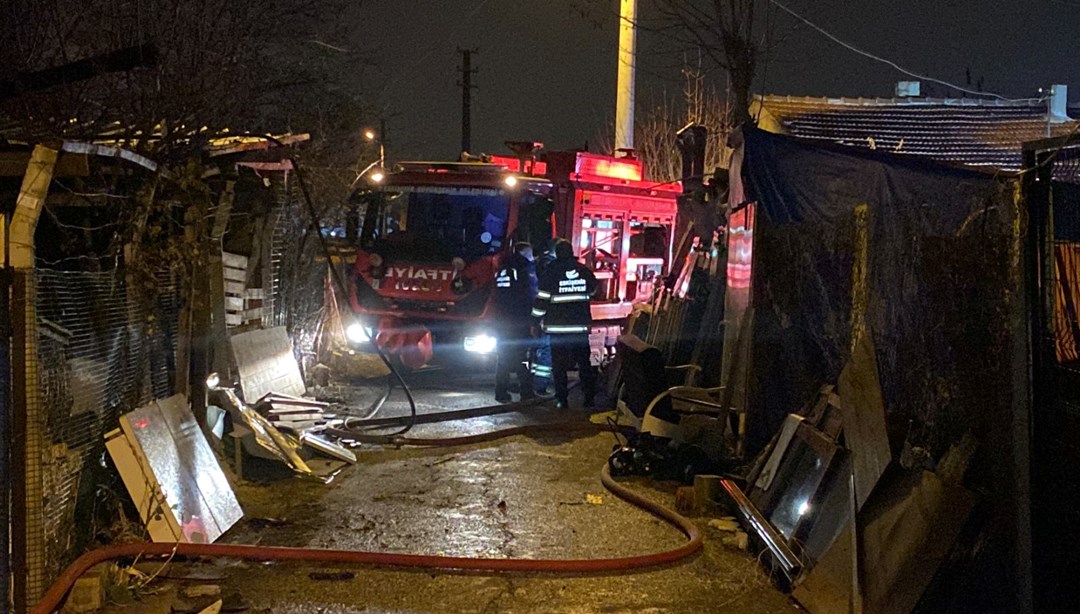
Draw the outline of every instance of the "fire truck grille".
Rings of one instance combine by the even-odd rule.
[[[417,312],[446,313],[452,309],[451,304],[444,301],[435,301],[409,300],[397,300],[393,302],[396,308],[404,311]]]

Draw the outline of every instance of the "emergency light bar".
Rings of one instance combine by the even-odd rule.
[[[576,160],[575,172],[581,179],[588,180],[593,178],[616,179],[627,181],[641,181],[643,177],[643,165],[641,160],[628,158],[612,159],[605,156],[598,156],[585,153],[579,153]]]

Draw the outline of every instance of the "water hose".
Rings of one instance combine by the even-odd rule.
[[[693,522],[673,510],[630,490],[612,479],[606,464],[601,472],[601,481],[608,490],[618,497],[649,512],[676,527],[687,537],[688,541],[678,548],[649,554],[611,558],[587,559],[506,559],[462,557],[247,545],[177,543],[134,543],[109,546],[88,552],[68,566],[33,609],[30,614],[51,614],[58,609],[72,586],[87,570],[100,563],[121,558],[160,556],[218,557],[262,561],[294,561],[440,570],[463,570],[496,573],[559,574],[593,574],[625,571],[670,564],[695,554],[702,546],[702,534]]]
[[[532,424],[506,428],[477,434],[452,437],[428,438],[409,437],[390,435],[376,435],[359,433],[353,430],[331,428],[323,429],[325,433],[339,438],[352,440],[362,444],[425,447],[446,447],[461,446],[487,442],[516,435],[527,435],[546,432],[565,434],[573,433],[590,434],[601,432],[621,432],[625,434],[633,431],[628,427],[619,427],[606,424],[599,424],[575,422],[557,422]]]
[[[348,416],[344,427],[350,431],[357,430],[369,430],[393,426],[401,426],[407,424],[415,425],[460,420],[494,415],[502,413],[512,413],[528,407],[542,404],[554,400],[547,397],[536,397],[528,400],[478,407],[419,414],[415,416],[394,416],[381,418]]]
[[[349,295],[348,288],[334,260],[325,237],[323,236],[321,220],[312,199],[300,163],[287,151],[285,143],[272,136],[252,133],[239,133],[239,136],[261,138],[282,148],[284,156],[291,164],[301,191],[311,225],[321,250],[326,258],[331,275],[331,280],[335,287],[336,296],[346,297]],[[400,373],[374,339],[370,339],[369,344],[393,376],[391,382],[396,381],[401,387],[409,404],[411,420],[415,420],[418,414],[416,404],[410,388]],[[408,421],[393,435],[401,435],[409,431],[415,422]],[[376,413],[383,403],[379,402],[378,406],[372,414]]]

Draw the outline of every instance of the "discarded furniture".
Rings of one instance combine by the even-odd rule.
[[[683,416],[695,414],[713,417],[720,417],[728,414],[719,399],[724,388],[702,388],[686,384],[699,369],[696,365],[667,366],[660,350],[634,335],[627,334],[619,337],[617,348],[620,364],[620,385],[617,397],[622,414],[629,413],[629,417],[642,432],[650,433],[654,436],[682,440],[680,425]]]

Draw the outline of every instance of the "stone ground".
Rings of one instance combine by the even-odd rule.
[[[248,464],[244,472],[255,479],[235,484],[246,517],[221,540],[236,543],[504,558],[589,558],[634,555],[678,547],[685,538],[676,529],[605,491],[598,475],[616,439],[609,433],[575,436],[549,433],[452,448],[422,449],[359,448],[359,463],[342,471],[330,484],[295,478],[270,465]],[[220,586],[225,594],[238,598],[254,612],[344,613],[540,612],[585,613],[646,612],[771,614],[798,610],[768,579],[750,554],[720,545],[721,532],[696,519],[705,532],[705,550],[678,565],[605,576],[499,575],[276,563],[268,564],[228,561],[170,564],[152,585],[157,592],[125,607],[112,606],[108,612],[169,612],[177,590],[196,580],[178,579],[189,575]],[[475,375],[428,379],[416,392],[424,413],[445,405],[460,408],[491,403],[486,378]],[[416,427],[410,436],[434,437],[491,430],[520,419],[511,415]],[[629,480],[636,490],[672,506],[675,485],[634,478]],[[565,418],[542,405],[528,409],[535,422]],[[379,415],[399,415],[408,411],[396,395]],[[569,416],[584,422],[588,414],[571,410]],[[372,392],[353,391],[355,400]]]

